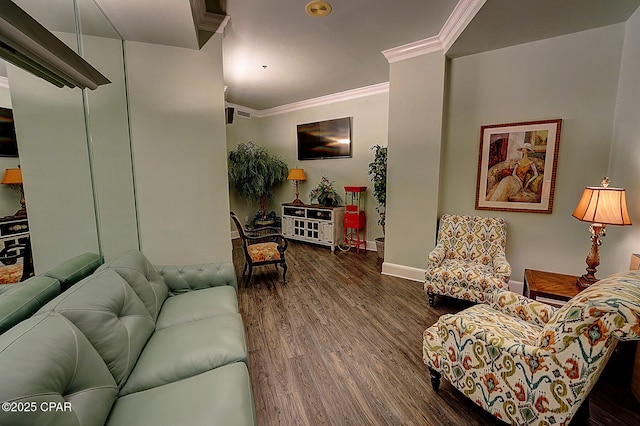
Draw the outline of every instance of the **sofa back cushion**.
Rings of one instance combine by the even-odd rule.
[[[59,314],[46,313],[29,318],[0,336],[0,376],[2,380],[0,388],[0,399],[3,403],[3,408],[0,412],[0,425],[103,425],[117,396],[118,389],[105,363],[85,337],[71,322]]]
[[[56,279],[44,276],[34,276],[20,283],[2,285],[3,290],[0,296],[0,335],[16,324],[28,318],[36,312],[45,304],[55,297],[60,293],[60,283]]]
[[[493,218],[474,216],[444,214],[441,218],[438,234],[438,244],[445,248],[445,258],[471,261],[491,266],[494,256],[499,252],[503,252],[506,245],[506,222],[501,218]]]
[[[162,305],[168,296],[168,288],[164,281],[155,268],[147,259],[143,254],[136,250],[129,250],[118,257],[102,265],[98,270],[110,269],[116,271],[133,289],[144,304],[154,320],[156,320],[160,311]]]
[[[581,292],[560,308],[545,326],[537,342],[540,347],[556,352],[562,351],[569,347],[577,344],[593,358],[610,346],[610,339],[614,337],[620,340],[640,340],[640,271],[636,270],[616,274],[599,281]]]
[[[81,330],[100,355],[110,370],[118,386],[122,386],[128,377],[145,345],[155,328],[155,323],[144,304],[129,285],[117,272],[110,270],[103,270],[92,275],[81,281],[43,307],[40,312],[54,311],[62,314]]]

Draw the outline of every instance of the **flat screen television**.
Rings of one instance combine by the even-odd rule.
[[[351,117],[341,118],[297,125],[297,138],[298,160],[308,160],[338,158],[347,158],[352,156],[351,129]]]
[[[7,108],[0,107],[0,157],[18,157],[18,152],[16,136],[13,115],[12,110]]]

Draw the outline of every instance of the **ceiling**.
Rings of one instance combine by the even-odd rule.
[[[191,5],[200,5],[211,13],[226,14],[230,17],[224,28],[223,51],[224,76],[228,102],[260,111],[318,97],[387,82],[389,78],[389,63],[382,51],[424,40],[442,40],[444,29],[456,27],[461,9],[477,14],[448,49],[447,56],[457,57],[626,21],[640,5],[640,0],[441,0],[329,0],[333,11],[323,19],[305,14],[306,0],[280,0],[258,1],[224,0],[79,0],[80,4],[91,3],[91,10],[103,11],[119,36],[123,39],[198,49],[198,36]],[[59,30],[53,11],[64,7],[38,7],[41,0],[13,0],[51,30]],[[71,0],[46,0],[62,4]],[[103,24],[95,25],[104,31]]]

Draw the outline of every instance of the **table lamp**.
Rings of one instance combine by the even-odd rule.
[[[299,199],[299,181],[306,181],[306,176],[303,169],[297,168],[292,168],[289,172],[287,179],[294,181],[296,190],[296,199],[291,204],[297,205],[301,205],[305,204]]]
[[[583,289],[599,280],[594,276],[600,263],[598,247],[602,244],[601,238],[606,235],[605,230],[606,225],[631,225],[626,203],[626,193],[625,189],[609,187],[610,180],[606,176],[599,187],[586,187],[578,204],[572,215],[579,220],[591,223],[590,228],[592,245],[586,260],[587,272],[577,279],[578,286]]]
[[[1,182],[0,183],[9,185],[20,193],[20,201],[21,207],[14,215],[14,217],[19,218],[27,218],[26,206],[23,187],[22,173],[20,168],[10,168],[5,170],[5,173]]]

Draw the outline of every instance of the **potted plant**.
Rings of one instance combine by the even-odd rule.
[[[333,186],[335,182],[330,180],[327,177],[323,176],[320,182],[315,189],[312,190],[309,195],[310,200],[313,204],[313,200],[317,200],[319,204],[326,207],[329,206],[339,206],[342,201],[340,196],[337,192]]]
[[[374,151],[374,159],[369,165],[369,171],[370,179],[373,184],[373,195],[378,203],[376,210],[379,216],[378,223],[382,228],[383,233],[383,237],[375,238],[378,257],[384,259],[384,243],[385,225],[386,203],[387,164],[387,147],[375,145],[370,148]]]
[[[272,197],[271,188],[276,185],[283,183],[286,179],[288,174],[288,167],[286,163],[263,147],[258,146],[252,142],[240,143],[235,149],[229,152],[229,168],[228,172],[229,178],[239,195],[247,200],[250,204],[259,203],[259,219],[265,221],[267,217],[268,200]]]

